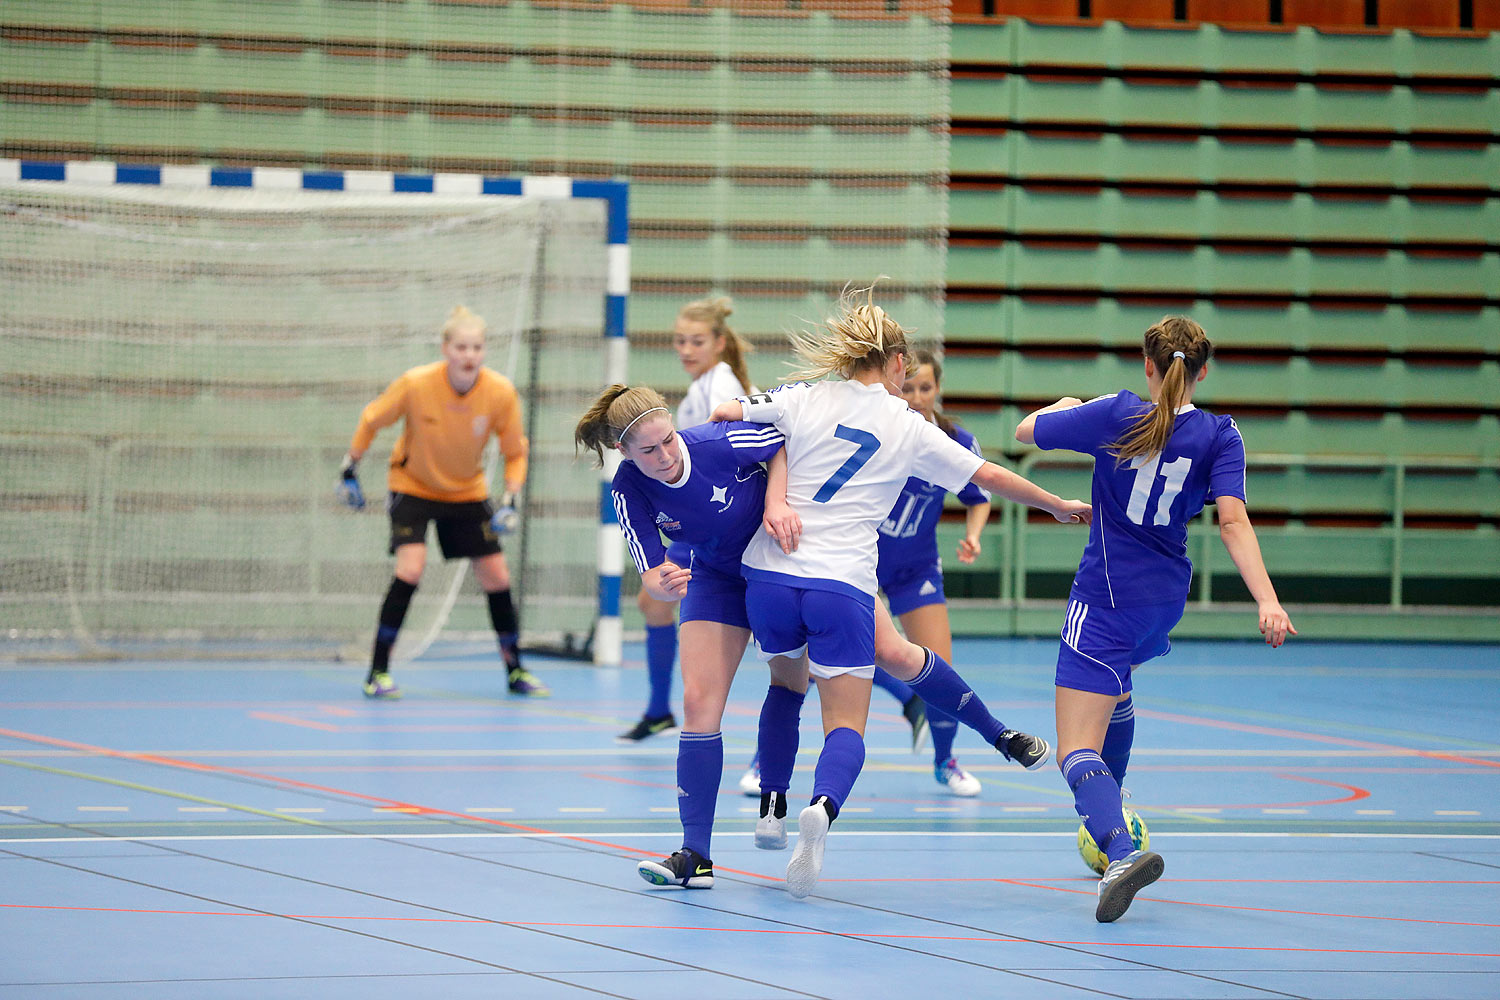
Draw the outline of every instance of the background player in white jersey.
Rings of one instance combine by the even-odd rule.
[[[767,495],[766,532],[752,537],[743,558],[749,616],[762,655],[804,656],[819,684],[825,739],[815,772],[812,802],[799,816],[799,842],[788,867],[788,891],[801,898],[813,890],[820,872],[825,839],[864,762],[864,737],[875,658],[877,612],[876,543],[878,529],[910,475],[955,491],[972,481],[1006,497],[1048,510],[1061,521],[1087,520],[1091,511],[1085,502],[1062,499],[966,450],[898,398],[911,361],[905,331],[874,303],[871,290],[848,293],[822,334],[793,334],[793,346],[807,364],[804,378],[837,373],[845,380],[783,386],[779,391],[720,406],[715,417],[747,416],[770,421],[787,436],[784,484],[773,483]],[[1010,758],[1038,768],[1051,756],[1046,741],[999,727],[966,682],[944,661],[927,649],[923,668],[908,682],[925,701],[970,723],[977,706],[994,729],[985,738]],[[763,787],[774,788],[765,744],[761,746]]]
[[[576,425],[574,441],[601,456],[605,448],[617,448],[624,457],[611,483],[613,507],[643,585],[659,600],[680,605],[685,719],[677,756],[677,801],[683,829],[683,847],[663,861],[645,860],[637,865],[640,875],[654,885],[711,889],[713,882],[710,840],[723,765],[722,718],[730,687],[750,636],[740,558],[747,541],[761,529],[766,474],[760,463],[781,450],[782,433],[765,424],[711,423],[677,431],[662,396],[650,388],[611,385]],[[777,659],[771,663],[772,687],[767,699],[800,707],[808,682],[800,663]],[[669,551],[662,543],[662,534],[674,543]],[[795,709],[789,723],[796,729]]]
[[[707,422],[714,405],[753,389],[743,356],[751,349],[726,323],[733,304],[726,296],[688,302],[678,311],[673,330],[674,345],[683,367],[693,380],[676,413],[676,426],[683,429]],[[649,687],[648,703],[641,719],[618,738],[622,742],[636,742],[677,727],[669,706],[673,673],[677,652],[676,602],[658,600],[644,587],[636,595],[646,626],[645,655]],[[680,550],[675,554],[677,563],[686,564],[687,552]]]
[[[1183,614],[1193,569],[1186,550],[1187,527],[1210,498],[1217,504],[1221,538],[1258,607],[1259,629],[1274,648],[1295,632],[1269,578],[1246,509],[1244,445],[1234,420],[1197,409],[1190,400],[1206,374],[1212,346],[1200,325],[1187,317],[1167,316],[1145,332],[1143,352],[1150,403],[1126,390],[1083,403],[1070,396],[1030,415],[1017,427],[1016,439],[1047,449],[1068,449],[1093,455],[1094,521],[1071,591],[1055,673],[1059,764],[1089,833],[1111,860],[1099,885],[1096,920],[1109,923],[1124,914],[1137,892],[1161,876],[1165,863],[1155,852],[1135,850],[1123,816],[1119,793],[1133,741],[1132,671],[1141,664],[1170,650],[1169,633]]]

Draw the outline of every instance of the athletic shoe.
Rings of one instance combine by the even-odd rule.
[[[382,699],[398,699],[402,697],[402,692],[394,681],[389,672],[380,671],[371,675],[363,685],[363,692],[367,697]]]
[[[513,667],[508,672],[508,683],[509,693],[513,695],[536,697],[548,697],[552,692],[534,675],[522,667]]]
[[[908,721],[912,731],[912,752],[916,754],[921,752],[927,741],[930,731],[924,704],[920,696],[914,695],[902,705],[902,713]]]
[[[712,862],[689,849],[683,848],[663,861],[642,860],[638,864],[638,874],[647,882],[660,887],[677,887],[693,889],[711,889],[714,883]]]
[[[621,743],[640,742],[651,736],[677,729],[678,725],[673,715],[669,713],[663,716],[655,717],[643,716],[632,728],[616,737],[616,742]]]
[[[754,842],[756,847],[765,850],[784,850],[788,844],[785,819],[787,806],[785,794],[776,792],[766,792],[761,795],[760,815],[755,828]]]
[[[960,768],[955,757],[951,757],[946,761],[935,766],[935,777],[938,783],[946,786],[954,795],[962,797],[973,797],[979,795],[982,788],[980,781]]]
[[[1137,892],[1159,879],[1164,872],[1164,862],[1161,856],[1151,851],[1136,850],[1124,858],[1110,863],[1099,883],[1096,916],[1097,922],[1113,922],[1125,913]]]
[[[804,898],[816,888],[823,862],[826,837],[832,820],[823,805],[826,799],[821,796],[818,801],[805,808],[799,815],[799,840],[788,866],[786,877],[788,892],[795,898]]]
[[[758,756],[752,760],[748,769],[739,781],[738,785],[741,793],[749,797],[759,797],[761,793],[760,770]]]
[[[1017,763],[1027,770],[1036,770],[1047,764],[1051,757],[1052,749],[1048,742],[1037,736],[1012,730],[1005,730],[996,740],[995,746],[1007,759]]]

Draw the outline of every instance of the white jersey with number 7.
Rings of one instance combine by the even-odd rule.
[[[777,405],[774,423],[786,438],[788,469],[787,500],[804,525],[798,550],[787,555],[766,531],[759,532],[744,550],[743,567],[746,578],[786,582],[806,589],[856,590],[873,596],[877,592],[878,530],[910,477],[914,476],[958,493],[978,470],[984,459],[958,444],[883,387],[850,380],[786,385],[771,394]]]

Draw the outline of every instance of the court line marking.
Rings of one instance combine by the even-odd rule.
[[[416,832],[345,833],[209,834],[161,834],[100,835],[84,837],[39,837],[0,838],[0,843],[107,843],[122,839],[137,842],[203,841],[208,842],[306,840],[411,840],[480,839],[581,840],[587,843],[596,843],[583,838],[602,837],[645,839],[681,837],[681,830],[674,830],[548,832],[511,832],[487,831],[430,833]],[[1288,839],[1481,841],[1500,842],[1500,834],[1449,834],[1342,832],[1185,831],[1158,834],[1158,838],[1175,839],[1195,838],[1219,840],[1284,838]],[[1076,841],[1076,831],[965,831],[833,830],[829,837],[850,838],[890,837],[950,838],[1038,838]],[[798,836],[796,830],[789,830],[789,836]],[[717,870],[731,871],[721,866],[716,866]]]
[[[254,910],[245,912],[74,906],[0,903],[0,908],[78,912],[93,912],[153,915],[271,918],[311,921],[442,923],[478,924],[522,928],[543,928],[596,929],[852,938],[865,940],[936,941],[1022,945],[1211,950],[1289,953],[1387,955],[1426,957],[1500,958],[1500,953],[1482,953],[1373,949],[1315,948],[1218,944],[1184,944],[1178,943],[1032,939],[983,935],[900,934],[784,927],[756,928],[714,927],[648,924],[520,921],[497,920],[478,917],[416,917],[278,913]]]

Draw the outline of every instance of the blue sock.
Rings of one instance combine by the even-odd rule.
[[[930,735],[933,746],[935,765],[943,765],[952,755],[952,749],[958,726],[957,721],[952,717],[928,705],[926,711]]]
[[[694,851],[704,858],[711,858],[710,846],[717,796],[723,768],[723,745],[721,732],[700,733],[680,732],[677,762],[677,781],[679,814],[683,832],[683,847]]]
[[[865,757],[865,744],[860,734],[846,727],[839,727],[828,733],[816,766],[811,802],[816,802],[819,797],[826,797],[833,806],[831,815],[835,817],[845,802],[862,767]]]
[[[915,694],[910,687],[881,668],[876,667],[873,679],[873,684],[891,695],[903,706]]]
[[[761,710],[759,722],[757,757],[760,769],[762,792],[787,792],[794,769],[799,743],[800,712],[806,696],[777,685],[771,685]]]
[[[1089,833],[1112,862],[1125,857],[1135,849],[1123,815],[1119,786],[1096,751],[1084,747],[1071,753],[1060,763],[1060,768],[1075,797],[1075,807]]]
[[[930,650],[926,650],[927,661],[921,673],[908,684],[927,704],[929,711],[935,708],[940,712],[953,716],[980,734],[986,744],[993,746],[1006,727],[992,716],[980,698],[945,660]]]
[[[1107,729],[1100,755],[1117,783],[1123,785],[1133,743],[1135,720],[1132,698],[1128,697],[1117,704]]]
[[[646,658],[649,686],[649,699],[645,714],[650,718],[658,718],[670,714],[670,695],[677,649],[677,626],[673,624],[660,626],[646,626]]]

